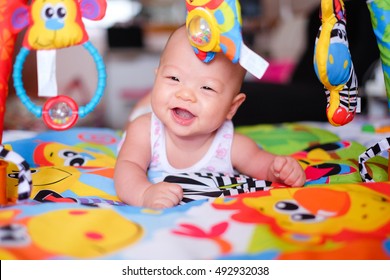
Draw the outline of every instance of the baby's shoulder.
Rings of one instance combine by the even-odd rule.
[[[249,147],[254,145],[257,146],[257,144],[253,139],[246,135],[236,132],[234,132],[233,139],[233,146],[232,144],[233,149],[241,149],[247,146]]]
[[[150,123],[151,121],[152,115],[151,113],[148,113],[144,114],[138,117],[129,123],[135,123],[137,124],[142,123],[140,124]]]
[[[138,130],[144,131],[148,128],[150,128],[151,122],[151,113],[149,113],[138,117],[134,120],[128,123],[127,131],[131,131]]]

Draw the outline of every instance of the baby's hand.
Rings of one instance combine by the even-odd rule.
[[[183,191],[180,185],[165,182],[162,182],[149,186],[145,191],[143,195],[143,203],[142,205],[146,207],[159,209],[163,208],[167,208],[175,206],[179,204],[183,197]]]
[[[302,168],[299,164],[297,160],[291,157],[287,156],[276,156],[271,166],[271,171],[273,175],[277,178],[283,183],[287,185],[295,187],[299,187],[303,186],[306,180],[305,174]]]

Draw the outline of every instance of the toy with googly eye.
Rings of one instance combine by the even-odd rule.
[[[194,49],[195,53],[203,62],[207,63],[213,60],[217,52],[222,52],[234,63],[239,63],[252,74],[258,78],[262,77],[269,65],[264,59],[250,50],[243,42],[241,28],[242,24],[241,13],[241,8],[238,0],[186,0],[187,15],[186,20],[186,26],[189,40]]]
[[[14,0],[16,3],[11,11],[11,24],[14,32],[16,33],[27,27],[22,47],[15,60],[13,71],[14,86],[18,97],[28,110],[38,118],[42,117],[44,122],[49,128],[57,130],[64,130],[73,126],[79,117],[84,117],[94,110],[104,93],[106,82],[106,75],[104,62],[95,47],[91,43],[82,21],[82,17],[92,20],[99,20],[104,17],[106,9],[106,0],[33,0],[30,5],[26,5],[18,0]],[[75,101],[66,95],[57,95],[55,79],[55,50],[82,44],[92,57],[96,66],[98,77],[98,82],[95,94],[88,104],[79,107]],[[50,97],[42,107],[34,104],[28,96],[23,86],[22,75],[23,65],[29,52],[35,50],[43,68],[38,68],[38,82],[39,86],[38,95]]]

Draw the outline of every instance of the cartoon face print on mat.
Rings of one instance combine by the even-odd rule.
[[[0,234],[19,234],[19,239],[14,239],[12,245],[9,241],[6,245],[0,240],[0,257],[3,259],[12,259],[25,258],[26,254],[33,254],[35,259],[47,259],[59,257],[74,258],[92,258],[113,253],[120,249],[133,244],[139,240],[143,235],[143,228],[138,224],[126,219],[114,211],[108,209],[94,208],[89,209],[85,208],[79,209],[66,209],[52,210],[35,216],[23,218],[9,225],[4,225],[0,227]],[[11,218],[21,213],[5,210],[2,215]],[[24,234],[24,238],[20,239],[20,234]],[[109,220],[109,226],[106,224]]]
[[[54,251],[60,254],[76,257],[83,257],[87,258],[99,256],[103,253],[110,253],[123,247],[134,243],[142,236],[143,232],[142,228],[137,224],[125,219],[114,211],[106,209],[65,209],[51,212],[37,216],[31,219],[29,223],[29,231],[32,239],[38,246],[50,251]],[[109,221],[110,226],[107,226],[107,221]]]
[[[249,207],[256,208],[263,215],[274,218],[277,226],[287,231],[298,233],[313,234],[320,233],[337,234],[346,229],[351,231],[360,232],[365,232],[374,231],[390,221],[390,218],[386,220],[378,218],[390,214],[390,207],[389,198],[382,195],[368,188],[362,187],[357,190],[358,186],[349,185],[327,188],[323,187],[319,188],[287,189],[270,190],[271,195],[257,198],[244,198],[243,203]],[[323,223],[324,227],[319,228],[317,223]]]
[[[88,151],[77,147],[64,145],[59,143],[54,143],[50,142],[44,143],[45,142],[38,144],[34,151],[34,163],[39,166],[72,166],[79,167],[83,166],[106,167],[113,167],[115,164],[115,159],[102,154]]]
[[[239,211],[231,218],[241,222],[260,225],[265,224],[270,225],[272,232],[277,235],[298,240],[302,242],[308,238],[312,241],[327,238],[347,238],[356,234],[383,234],[385,228],[390,225],[390,196],[380,192],[380,187],[377,192],[374,187],[368,188],[358,184],[335,184],[330,187],[285,188],[281,189],[273,189],[268,192],[260,192],[254,195],[233,199],[217,199],[214,203],[215,208],[234,209]]]

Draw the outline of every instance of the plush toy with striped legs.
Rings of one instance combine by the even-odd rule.
[[[390,16],[390,1],[386,0],[367,0],[366,2],[370,13],[373,30],[376,37],[378,46],[380,53],[380,59],[382,64],[382,68],[384,76],[385,85],[388,102],[388,107],[390,111],[390,38],[389,34]]]
[[[354,69],[350,53],[346,27],[347,22],[344,4],[342,0],[322,0],[320,15],[322,24],[320,28],[315,42],[314,65],[316,75],[324,86],[327,99],[327,105],[326,112],[329,122],[335,126],[342,126],[352,121],[356,112],[357,106],[358,82]]]

